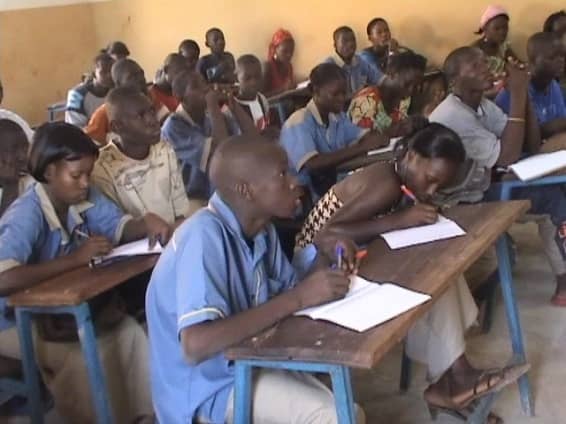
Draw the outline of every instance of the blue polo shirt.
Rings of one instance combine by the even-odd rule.
[[[274,227],[270,225],[251,240],[246,240],[236,216],[218,194],[213,194],[208,207],[199,211],[179,227],[162,254],[153,272],[146,296],[146,310],[149,334],[151,382],[153,402],[158,422],[170,424],[191,423],[197,417],[212,423],[224,424],[228,398],[234,384],[233,366],[222,354],[218,354],[196,365],[190,365],[186,362],[180,341],[181,331],[190,326],[207,321],[225,318],[256,306],[292,287],[297,279],[296,271],[289,263],[282,250]],[[302,262],[298,268],[309,268],[316,250],[311,246],[299,258]]]
[[[212,153],[212,123],[210,117],[206,113],[203,127],[198,125],[180,104],[175,113],[169,116],[164,123],[161,130],[162,138],[173,147],[180,164],[186,191],[190,199],[209,199],[212,194],[213,190],[207,174],[207,169]],[[231,117],[225,115],[229,135],[236,135],[241,132],[237,124]]]
[[[296,172],[300,183],[310,189],[313,196],[313,201],[318,198],[313,187],[310,175],[304,166],[307,161],[318,154],[335,152],[359,141],[369,130],[358,127],[351,122],[345,113],[335,114],[330,114],[328,127],[325,125],[313,100],[311,100],[306,107],[294,112],[285,123],[280,134],[280,143],[287,152],[292,170]]]
[[[528,88],[529,97],[532,103],[540,125],[555,119],[566,117],[566,107],[564,97],[559,83],[553,80],[549,86],[544,91],[537,91],[531,82]],[[496,99],[496,104],[507,114],[509,114],[510,108],[510,94],[508,90],[504,88],[498,95]]]
[[[94,234],[104,236],[111,240],[116,244],[120,241],[125,225],[132,217],[123,213],[116,205],[95,189],[91,188],[89,192],[88,200],[69,207],[66,225],[62,225],[48,196],[42,184],[35,183],[26,190],[18,199],[13,202],[0,219],[0,273],[20,265],[42,263],[70,253],[78,248],[84,239],[77,234],[77,230],[87,234]],[[0,330],[7,328],[13,324],[4,318],[5,304],[4,299],[0,298]]]
[[[324,61],[327,63],[334,63],[345,71],[347,79],[347,96],[351,97],[359,90],[369,85],[377,85],[383,76],[383,73],[378,68],[371,65],[356,54],[352,59],[351,64],[346,64],[338,54],[335,53]]]

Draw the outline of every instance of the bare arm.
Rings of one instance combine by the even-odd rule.
[[[533,104],[528,98],[527,100],[526,127],[525,142],[525,146],[528,153],[533,154],[538,153],[540,149],[541,145],[541,131]]]
[[[259,132],[250,116],[245,112],[239,103],[235,101],[233,97],[229,97],[228,101],[228,105],[238,124],[242,133],[245,134],[259,134]]]
[[[553,120],[552,120],[545,123],[540,126],[541,134],[544,138],[548,138],[552,136],[562,132],[566,132],[566,118],[558,118]]]
[[[219,104],[220,100],[220,97],[216,91],[211,90],[206,94],[207,110],[211,119],[212,132],[211,135],[212,139],[213,147],[223,140],[229,137],[229,135],[224,115],[221,111]]]

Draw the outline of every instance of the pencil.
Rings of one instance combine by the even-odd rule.
[[[401,185],[400,189],[406,196],[410,198],[413,202],[418,203],[418,201],[416,197],[411,190],[406,187],[405,185]]]

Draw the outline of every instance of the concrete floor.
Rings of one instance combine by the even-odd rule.
[[[517,387],[512,386],[502,392],[497,401],[494,410],[509,424],[557,424],[566,423],[566,403],[563,399],[565,394],[566,370],[564,358],[566,354],[566,310],[549,305],[549,300],[554,288],[554,280],[548,264],[542,252],[535,227],[532,223],[514,226],[511,232],[518,246],[518,260],[514,274],[528,358],[532,365],[530,376],[535,399],[536,416],[531,418],[522,414]],[[426,385],[424,369],[418,366],[413,367],[412,385],[408,393],[401,395],[398,391],[400,363],[400,347],[387,356],[377,369],[370,372],[354,372],[354,386],[356,400],[366,411],[368,424],[419,424],[432,423],[421,395]],[[504,311],[499,300],[492,330],[488,335],[469,336],[469,356],[476,365],[487,368],[505,364],[510,356],[510,347]],[[435,423],[439,424],[457,423],[455,419],[441,414]],[[19,424],[28,423],[24,418],[0,419],[0,423]],[[59,422],[53,410],[48,417],[47,424],[55,424]]]

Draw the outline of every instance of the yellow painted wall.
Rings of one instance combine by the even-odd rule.
[[[225,31],[228,49],[236,55],[251,52],[264,59],[270,37],[274,30],[282,26],[292,31],[297,41],[295,64],[297,74],[305,76],[312,67],[332,51],[331,32],[341,24],[350,25],[357,31],[359,48],[366,45],[365,27],[370,18],[380,15],[388,19],[395,37],[402,43],[427,55],[433,63],[439,63],[452,48],[473,41],[479,18],[489,0],[393,0],[389,1],[361,0],[282,0],[112,0],[101,3],[6,12],[0,13],[0,73],[6,92],[4,107],[12,108],[34,124],[44,120],[46,105],[64,98],[67,89],[75,83],[83,71],[88,69],[92,58],[100,47],[115,39],[121,39],[127,43],[134,57],[145,68],[149,80],[167,53],[174,51],[182,38],[195,38],[204,50],[204,33],[210,26],[219,26]],[[539,30],[548,14],[565,6],[564,0],[498,0],[512,13],[511,39],[517,52],[522,56],[527,35]]]

